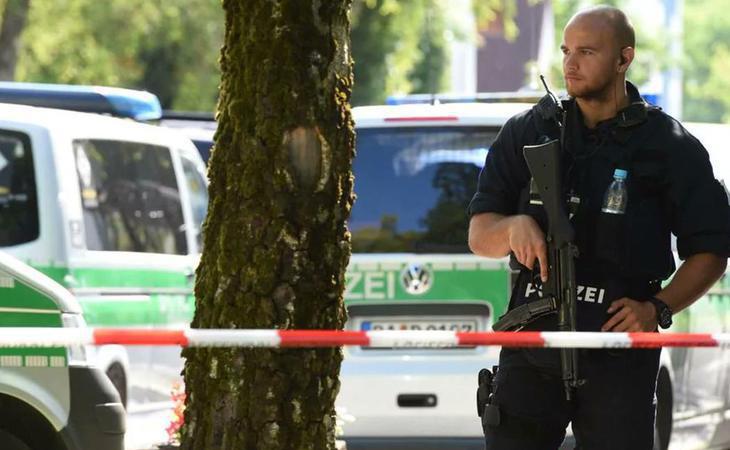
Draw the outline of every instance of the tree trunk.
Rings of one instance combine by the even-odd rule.
[[[17,61],[18,50],[20,45],[20,37],[25,26],[30,0],[7,0],[0,27],[0,80],[5,81],[14,81]]]
[[[194,328],[245,328],[342,329],[346,316],[343,300],[344,272],[350,256],[350,238],[345,224],[353,201],[351,164],[354,151],[354,129],[349,107],[352,82],[352,66],[349,47],[349,0],[223,0],[227,27],[221,59],[222,79],[215,148],[210,163],[210,203],[204,233],[205,247],[197,273]],[[334,401],[339,388],[340,349],[186,349],[185,379],[188,399],[181,444],[184,449],[288,450],[301,449],[333,449],[335,428]]]

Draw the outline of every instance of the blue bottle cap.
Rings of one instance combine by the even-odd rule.
[[[627,171],[623,169],[615,169],[614,174],[614,178],[625,179],[627,178]]]

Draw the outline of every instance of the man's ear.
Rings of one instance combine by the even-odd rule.
[[[620,49],[619,56],[619,63],[617,69],[618,72],[626,72],[628,69],[634,58],[634,48],[628,46]]]

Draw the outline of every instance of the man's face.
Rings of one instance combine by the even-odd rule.
[[[612,87],[618,75],[617,69],[620,57],[620,52],[610,27],[597,18],[588,16],[573,19],[565,29],[561,49],[563,53],[563,72],[568,94],[575,98],[598,99],[604,98],[612,92]]]

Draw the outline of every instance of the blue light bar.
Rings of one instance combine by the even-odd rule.
[[[651,93],[642,93],[642,96],[645,101],[651,105],[656,106],[660,106],[660,107],[664,106],[663,103],[663,98],[662,94],[650,92]]]
[[[140,121],[158,120],[162,115],[162,109],[158,99],[154,94],[144,91],[110,87],[32,83],[0,82],[0,102],[94,113],[107,114],[118,117],[129,118]]]
[[[495,92],[468,94],[422,94],[392,95],[386,98],[386,105],[423,104],[456,103],[536,103],[545,93],[541,91],[519,91],[515,92]]]

